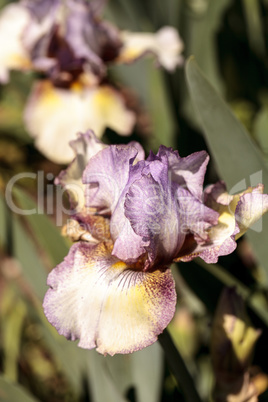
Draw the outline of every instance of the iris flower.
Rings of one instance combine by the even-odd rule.
[[[134,112],[128,109],[124,98],[120,90],[109,83],[107,71],[110,64],[129,63],[147,54],[154,55],[158,64],[171,71],[183,62],[182,56],[183,44],[175,28],[165,26],[155,34],[149,33],[135,33],[120,31],[113,25],[101,19],[101,13],[104,2],[99,0],[91,2],[84,0],[25,0],[5,6],[0,15],[0,81],[7,82],[9,78],[9,71],[14,69],[23,71],[32,70],[42,73],[45,78],[36,82],[31,93],[25,109],[24,118],[27,129],[36,140],[36,147],[53,161],[59,163],[68,163],[75,157],[69,144],[75,132],[94,129],[96,136],[101,137],[107,126],[121,135],[129,135],[132,131],[136,118]]]
[[[72,340],[79,339],[78,346],[89,349],[95,348],[102,354],[130,353],[141,349],[153,343],[170,322],[175,312],[176,300],[175,286],[170,267],[172,261],[188,261],[198,256],[209,262],[216,262],[219,256],[231,253],[236,247],[235,239],[268,210],[268,196],[262,194],[263,186],[259,185],[235,196],[228,195],[223,184],[219,183],[203,190],[203,182],[209,157],[204,151],[194,153],[186,157],[180,157],[177,151],[161,146],[157,154],[151,152],[146,159],[140,143],[132,142],[127,145],[103,145],[91,131],[79,136],[71,145],[77,157],[57,179],[57,183],[64,187],[70,196],[72,216],[64,231],[75,242],[64,261],[49,274],[48,281],[49,288],[44,299],[44,311],[50,323],[55,326],[59,333]]]

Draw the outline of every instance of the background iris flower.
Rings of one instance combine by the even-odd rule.
[[[76,237],[72,232],[70,237],[79,241],[71,247],[66,259],[49,274],[48,283],[50,287],[44,301],[44,310],[49,321],[68,339],[79,339],[79,346],[90,349],[96,347],[101,354],[129,353],[139,350],[153,343],[171,320],[175,312],[176,302],[175,284],[169,269],[172,261],[189,261],[198,256],[209,262],[217,262],[218,256],[230,254],[236,247],[235,237],[242,233],[268,210],[268,195],[262,194],[263,186],[259,185],[235,196],[228,195],[222,183],[208,187],[203,193],[203,182],[209,155],[202,151],[181,159],[177,151],[161,146],[157,154],[150,153],[147,160],[139,143],[133,142],[127,145],[105,145],[100,143],[92,132],[80,135],[72,145],[77,154],[73,162],[56,180],[68,190],[73,210],[73,218],[80,225],[70,227],[77,231]]]
[[[36,82],[31,92],[25,108],[24,119],[27,130],[36,139],[36,147],[47,157],[57,163],[69,163],[74,156],[69,144],[76,132],[93,128],[97,136],[101,138],[107,126],[121,135],[130,135],[136,120],[135,113],[128,108],[120,89],[109,82],[108,71],[109,64],[130,63],[147,54],[152,54],[158,60],[158,64],[171,71],[183,62],[182,52],[183,44],[175,28],[165,27],[155,34],[143,33],[120,32],[116,27],[100,18],[101,7],[96,3],[83,0],[68,0],[64,2],[57,0],[29,0],[5,6],[0,17],[0,80],[7,83],[10,69],[32,70],[42,73],[45,79]]]

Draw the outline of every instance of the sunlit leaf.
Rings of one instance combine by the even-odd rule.
[[[192,101],[199,115],[204,134],[217,168],[220,177],[226,182],[229,192],[233,194],[244,190],[250,185],[256,185],[263,182],[267,193],[268,189],[268,169],[259,151],[244,128],[234,116],[227,105],[220,97],[201,72],[193,58],[187,62],[186,71],[186,75]],[[255,230],[248,230],[247,234],[253,246],[255,252],[262,266],[265,270],[268,280],[268,251],[265,239],[268,239],[268,218],[266,215],[258,224]]]
[[[101,402],[105,401],[118,402],[127,402],[127,399],[122,396],[117,388],[115,383],[112,378],[111,374],[109,371],[105,360],[106,358],[99,354],[94,350],[89,352],[88,367],[88,380],[89,382],[91,395],[93,402]]]
[[[131,364],[133,375],[134,386],[136,390],[137,400],[139,402],[153,402],[160,401],[162,380],[164,368],[164,360],[163,352],[159,344],[157,343],[141,351],[135,353],[130,356]]]
[[[133,387],[137,402],[156,402],[160,400],[161,394],[161,388],[163,373],[163,353],[159,344],[155,344],[138,352],[128,355],[118,355],[111,357],[110,356],[104,357],[92,350],[89,354],[88,366],[89,368],[89,382],[94,402],[101,402],[105,400],[117,402],[126,402],[127,394]]]

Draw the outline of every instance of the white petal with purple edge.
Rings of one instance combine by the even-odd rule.
[[[72,340],[79,339],[78,346],[90,349],[96,347],[101,354],[129,353],[139,350],[155,342],[158,336],[169,323],[175,313],[176,295],[174,281],[169,269],[155,271],[146,273],[129,267],[110,254],[110,249],[104,243],[94,246],[84,243],[75,243],[64,261],[49,274],[48,283],[50,287],[44,299],[44,311],[50,323],[55,326],[59,333]]]
[[[81,212],[85,206],[85,198],[84,194],[85,190],[85,186],[82,182],[82,174],[85,169],[87,164],[91,158],[101,150],[106,147],[95,135],[92,131],[89,131],[84,134],[80,133],[77,134],[77,139],[70,142],[70,145],[74,151],[76,156],[66,170],[63,170],[55,180],[55,184],[60,184],[64,189],[68,191],[72,208],[76,208],[76,212]]]

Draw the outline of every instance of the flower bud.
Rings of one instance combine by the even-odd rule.
[[[221,295],[215,315],[212,331],[211,351],[212,357],[212,362],[216,378],[216,383],[214,393],[215,400],[229,400],[233,400],[231,395],[235,395],[239,398],[241,393],[249,398],[254,397],[255,392],[247,372],[250,365],[252,353],[256,342],[262,332],[252,327],[246,312],[243,300],[237,293],[235,288],[226,288]],[[233,399],[237,401],[243,399]],[[223,395],[227,396],[224,399]]]

